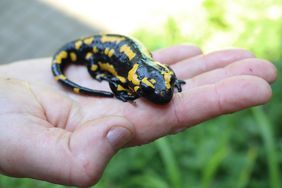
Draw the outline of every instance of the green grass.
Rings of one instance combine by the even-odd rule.
[[[166,177],[169,181],[169,183],[170,187],[179,188],[183,187],[181,180],[182,180],[179,168],[177,162],[176,158],[167,138],[163,138],[156,141],[156,143],[157,147],[160,154],[161,159],[166,173]]]
[[[270,185],[269,186],[273,188],[277,188],[281,187],[280,180],[279,165],[277,159],[277,155],[275,147],[275,141],[273,137],[272,128],[273,127],[270,121],[266,115],[264,113],[262,108],[261,107],[257,107],[252,109],[253,114],[256,121],[259,127],[261,134],[261,136],[263,140],[265,153],[266,155],[268,168],[270,181]]]

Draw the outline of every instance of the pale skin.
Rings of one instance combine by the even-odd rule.
[[[133,103],[125,103],[113,98],[92,97],[75,94],[63,88],[53,79],[50,69],[51,58],[28,60],[0,66],[0,172],[8,176],[21,177],[30,177],[60,184],[80,186],[84,187],[96,184],[108,162],[119,149],[149,143],[158,138],[184,130],[199,123],[221,115],[234,112],[254,106],[266,103],[271,97],[271,89],[270,84],[274,82],[277,76],[276,69],[271,63],[265,60],[255,58],[250,52],[240,49],[232,49],[203,54],[199,48],[191,45],[179,45],[173,47],[156,51],[153,57],[162,63],[170,65],[174,70],[178,78],[186,81],[181,93],[176,92],[171,102],[166,105],[155,105],[143,99],[138,99]],[[100,89],[108,88],[107,83],[99,83],[90,78],[85,67],[72,66],[67,69],[67,76],[85,86]]]

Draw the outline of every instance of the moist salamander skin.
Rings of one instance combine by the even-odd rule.
[[[52,61],[52,72],[56,80],[66,87],[71,89],[76,93],[98,96],[111,97],[115,97],[125,102],[127,101],[134,100],[139,97],[143,97],[154,103],[163,104],[170,102],[173,96],[175,86],[180,93],[182,89],[181,85],[186,83],[184,81],[178,80],[175,74],[171,68],[154,60],[150,51],[146,48],[137,40],[126,36],[115,34],[101,34],[78,39],[66,44],[59,50],[55,54]],[[78,85],[67,78],[64,74],[64,68],[70,64],[82,64],[86,66],[90,75],[95,79],[99,81],[108,81],[112,92],[91,89]]]

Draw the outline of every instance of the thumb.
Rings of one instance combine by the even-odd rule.
[[[119,149],[129,142],[133,137],[135,132],[131,123],[126,119],[122,117],[113,116],[109,116],[97,120],[89,121],[84,124],[73,133],[70,140],[70,149],[72,153],[73,158],[76,164],[74,166],[79,168],[73,168],[72,177],[72,182],[77,185],[82,186],[89,186],[94,184],[98,181],[102,174],[104,169],[108,162],[116,152]]]

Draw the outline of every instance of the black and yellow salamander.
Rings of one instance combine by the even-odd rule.
[[[155,103],[160,104],[168,103],[173,97],[174,88],[175,86],[180,93],[182,90],[181,85],[186,83],[183,81],[177,79],[175,74],[171,68],[154,60],[150,51],[144,47],[141,43],[136,40],[126,36],[114,34],[101,34],[79,39],[68,43],[61,48],[54,56],[52,63],[52,72],[54,76],[60,83],[78,93],[100,96],[111,97],[115,96],[117,98],[125,102],[129,100],[133,100],[141,96]],[[86,65],[89,73],[93,78],[99,81],[108,80],[112,92],[90,89],[79,85],[69,80],[63,73],[65,66],[72,63],[81,64]]]

